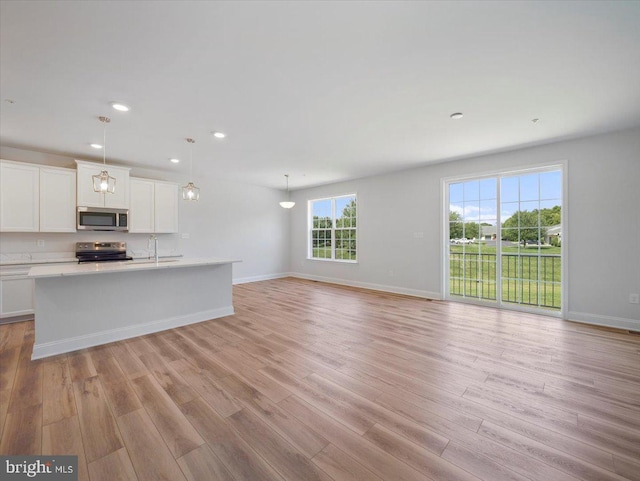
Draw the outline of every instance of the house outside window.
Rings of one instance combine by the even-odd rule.
[[[346,262],[357,262],[357,198],[356,194],[338,196],[309,201],[309,251],[308,255],[310,259]]]

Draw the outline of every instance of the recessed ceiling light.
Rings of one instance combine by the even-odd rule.
[[[93,143],[89,145],[91,146],[91,147],[95,149],[101,149],[104,147],[101,144]]]
[[[215,132],[212,132],[214,137],[219,138],[217,139],[222,139],[226,137],[226,134],[225,134],[221,132],[213,131]]]
[[[170,162],[175,163],[176,163],[176,164],[180,162],[180,159],[174,158],[170,158],[170,160],[169,158]]]
[[[126,105],[118,102],[111,102],[111,106],[116,110],[123,112],[126,112],[130,110],[129,106]]]
[[[450,118],[453,119],[459,119],[463,117],[463,114],[459,112],[458,112],[450,115]]]

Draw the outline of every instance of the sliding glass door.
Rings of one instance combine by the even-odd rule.
[[[446,254],[449,261],[445,273],[448,298],[480,300],[495,305],[525,306],[560,311],[562,306],[562,172],[559,168],[497,175],[488,177],[446,182],[448,219],[446,237]]]

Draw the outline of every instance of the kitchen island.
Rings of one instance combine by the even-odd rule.
[[[27,275],[35,280],[35,342],[31,359],[36,359],[63,353],[234,314],[232,299],[232,264],[240,261],[221,259],[163,259],[143,261],[34,266]]]

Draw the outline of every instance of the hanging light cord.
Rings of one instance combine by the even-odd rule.
[[[193,144],[195,143],[195,139],[190,138],[185,139],[190,143],[190,175],[189,182],[193,182],[193,163],[192,159],[193,155]]]
[[[106,165],[106,127],[107,123],[110,123],[111,119],[105,116],[100,116],[99,119],[103,124],[103,165],[107,166]]]

